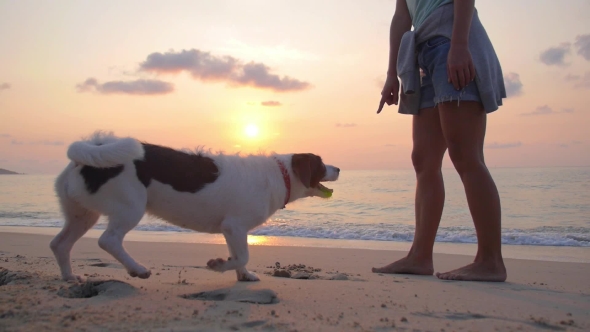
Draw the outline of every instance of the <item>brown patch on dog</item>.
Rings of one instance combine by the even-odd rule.
[[[295,174],[299,177],[300,181],[304,184],[306,188],[315,187],[318,185],[322,178],[324,178],[326,172],[326,168],[320,157],[316,155],[309,153],[304,154],[294,154],[292,157],[292,168]]]
[[[143,143],[145,152],[144,159],[135,161],[136,171],[138,179],[147,187],[150,185],[152,179],[162,183],[171,185],[177,191],[194,193],[200,190],[207,184],[212,183],[217,179],[219,171],[212,158],[197,154],[188,153],[161,146]]]
[[[87,191],[91,194],[95,194],[100,188],[103,185],[111,179],[117,176],[125,170],[123,165],[107,168],[100,168],[89,166],[83,166],[80,170],[80,175],[83,177]]]

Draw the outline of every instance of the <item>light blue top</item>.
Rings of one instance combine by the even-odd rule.
[[[412,21],[415,30],[418,29],[425,20],[434,10],[443,5],[453,2],[453,0],[406,0],[407,5]]]

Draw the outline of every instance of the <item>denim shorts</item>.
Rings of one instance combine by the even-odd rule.
[[[420,109],[435,107],[438,103],[450,101],[474,101],[481,102],[479,91],[475,82],[470,82],[466,87],[459,91],[454,88],[453,84],[448,81],[447,68],[447,58],[450,48],[450,39],[440,36],[436,36],[418,45],[418,63],[423,72],[421,76],[420,105]]]

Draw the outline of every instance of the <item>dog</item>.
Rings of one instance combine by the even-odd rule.
[[[249,259],[247,236],[250,230],[262,224],[279,209],[298,199],[311,196],[327,198],[334,192],[319,182],[337,181],[341,169],[323,163],[321,157],[310,153],[255,155],[248,156],[216,154],[199,151],[192,152],[141,142],[134,138],[119,138],[108,132],[96,132],[88,138],[71,144],[67,152],[70,162],[56,179],[55,188],[65,220],[64,228],[50,243],[64,281],[83,282],[81,277],[73,274],[70,259],[71,248],[97,221],[100,215],[108,216],[108,226],[98,240],[99,246],[120,262],[131,277],[149,278],[151,271],[133,259],[122,245],[126,234],[135,227],[146,213],[178,226],[200,232],[224,234],[230,255],[227,260],[220,258],[208,260],[208,269],[219,272],[235,270],[239,281],[259,281],[258,275],[245,269]]]

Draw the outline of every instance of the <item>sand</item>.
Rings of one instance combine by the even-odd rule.
[[[227,257],[227,246],[216,244],[126,242],[125,246],[132,256],[152,270],[151,278],[144,280],[129,277],[121,265],[98,247],[96,238],[82,238],[72,252],[74,272],[86,276],[87,283],[71,284],[59,281],[59,270],[48,246],[51,236],[0,232],[0,331],[323,331],[530,331],[590,331],[590,264],[535,261],[508,259],[506,263],[509,275],[506,283],[487,283],[442,281],[430,276],[381,275],[370,272],[371,267],[383,265],[403,256],[404,252],[377,250],[266,246],[250,246],[250,269],[260,276],[261,281],[252,283],[237,282],[234,272],[216,273],[203,267],[210,258]],[[470,256],[437,254],[435,258],[435,271],[445,271],[470,263]]]

